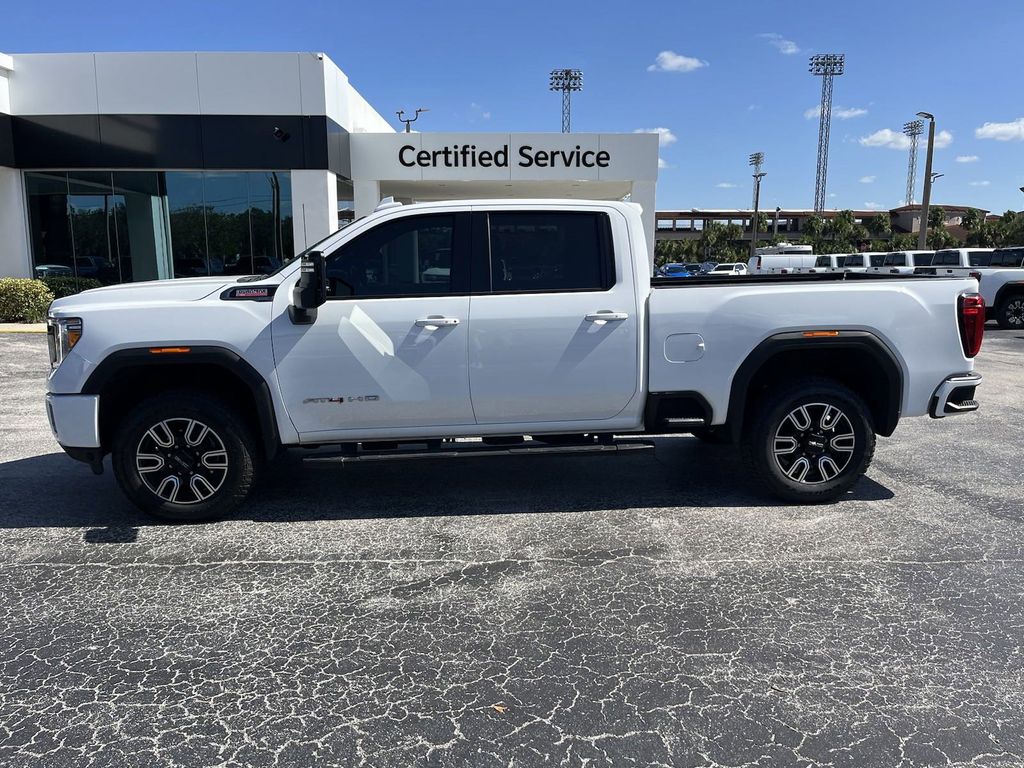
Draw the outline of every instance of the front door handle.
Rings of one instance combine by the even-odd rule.
[[[585,315],[585,320],[590,322],[611,321],[622,321],[628,319],[629,315],[624,312],[600,311]]]
[[[433,329],[441,327],[450,327],[459,325],[460,321],[458,318],[453,318],[439,316],[435,317],[429,317],[417,320],[414,325],[424,328]]]

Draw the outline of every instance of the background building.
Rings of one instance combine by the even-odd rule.
[[[344,73],[322,53],[89,53],[0,55],[0,276],[67,275],[96,278],[105,283],[186,276],[266,272],[337,229],[339,220],[369,213],[384,195],[408,201],[481,197],[569,197],[636,200],[645,206],[649,242],[654,242],[654,189],[657,177],[657,136],[625,134],[399,134],[349,83]],[[456,151],[464,145],[475,147],[474,162],[457,162]]]

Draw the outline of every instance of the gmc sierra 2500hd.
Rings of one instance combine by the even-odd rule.
[[[397,457],[503,453],[610,451],[647,445],[635,435],[692,433],[703,439],[740,443],[750,471],[774,494],[799,503],[831,500],[849,489],[869,466],[877,435],[890,436],[902,416],[943,417],[976,409],[973,359],[981,346],[985,309],[975,279],[849,274],[702,277],[652,281],[640,209],[632,203],[520,200],[382,205],[270,275],[181,279],[94,289],[54,302],[49,317],[52,368],[46,401],[52,428],[64,451],[100,472],[107,453],[121,488],[138,507],[171,520],[198,520],[226,514],[243,502],[261,466],[287,447],[319,448],[312,457],[345,462]]]

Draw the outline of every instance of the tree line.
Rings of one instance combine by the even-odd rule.
[[[908,233],[893,233],[890,213],[881,212],[858,223],[851,210],[842,210],[829,219],[814,215],[805,221],[799,237],[786,240],[791,243],[812,245],[815,253],[843,253],[847,252],[909,250],[917,247],[917,235]],[[988,221],[979,209],[967,209],[961,218],[961,226],[966,232],[964,240],[957,239],[945,226],[946,214],[942,207],[932,207],[929,212],[928,248],[935,250],[962,246],[995,247],[1024,244],[1024,212],[1007,211],[998,220]],[[720,262],[747,261],[750,244],[742,239],[745,230],[739,225],[708,222],[696,240],[658,240],[655,249],[655,267],[668,263],[715,261]],[[758,235],[758,245],[775,245],[784,238]],[[757,228],[759,232],[769,232],[767,215],[760,213]]]

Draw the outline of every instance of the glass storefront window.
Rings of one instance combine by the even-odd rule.
[[[280,172],[248,173],[249,183],[249,213],[252,237],[253,273],[266,274],[276,271],[293,253],[293,244],[290,179],[289,174]]]
[[[236,275],[273,272],[292,256],[293,244],[290,174],[285,171],[224,172],[90,171],[25,172],[35,276],[65,276],[97,279],[106,284],[130,281],[225,274]]]
[[[212,172],[205,174],[205,200],[209,270],[211,274],[245,275],[253,273],[248,194],[247,173]]]

